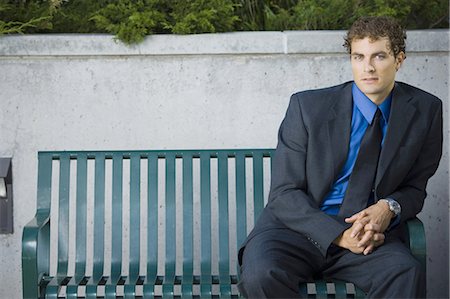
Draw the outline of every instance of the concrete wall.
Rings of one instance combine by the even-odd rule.
[[[140,46],[128,47],[116,42],[109,35],[29,35],[0,37],[0,156],[13,157],[14,187],[14,235],[0,235],[0,298],[21,298],[21,235],[23,227],[33,216],[35,211],[37,166],[36,152],[40,150],[208,148],[275,147],[278,126],[284,115],[290,95],[295,91],[332,85],[352,79],[348,57],[341,46],[344,31],[317,31],[313,32],[265,32],[192,35],[186,36],[162,35],[149,36]],[[448,202],[449,170],[448,144],[449,70],[449,31],[413,31],[408,33],[408,57],[398,75],[398,79],[427,90],[443,100],[445,108],[445,142],[444,155],[437,173],[430,181],[428,188],[429,195],[420,218],[425,222],[428,245],[428,293],[431,298],[448,297],[448,226],[449,206]]]

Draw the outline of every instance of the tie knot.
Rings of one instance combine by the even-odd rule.
[[[382,114],[380,109],[378,107],[377,109],[373,119],[372,124],[377,123],[379,123],[380,119]]]

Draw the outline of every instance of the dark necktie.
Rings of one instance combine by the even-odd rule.
[[[372,124],[368,126],[362,140],[357,158],[351,174],[344,199],[338,215],[342,217],[348,217],[366,208],[373,188],[378,162],[381,149],[382,135],[380,124],[381,112],[379,108],[377,108]]]

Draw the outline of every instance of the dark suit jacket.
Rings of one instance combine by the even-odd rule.
[[[351,128],[352,108],[352,81],[334,87],[297,93],[292,96],[286,115],[279,130],[278,144],[273,162],[271,188],[268,204],[255,225],[246,242],[258,233],[270,229],[280,229],[287,228],[304,234],[325,256],[329,246],[349,225],[337,217],[330,216],[321,211],[319,207],[339,174],[347,158]],[[395,83],[388,127],[379,162],[375,185],[375,198],[393,198],[402,206],[401,223],[415,216],[421,211],[426,195],[425,189],[429,178],[435,173],[442,153],[442,103],[437,97],[404,83]]]

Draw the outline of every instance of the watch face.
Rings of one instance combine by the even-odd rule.
[[[389,205],[392,212],[394,212],[395,215],[398,215],[399,214],[401,209],[399,204],[395,201],[389,201]]]
[[[394,200],[390,199],[379,199],[383,201],[384,201],[388,204],[389,208],[389,210],[393,212],[396,216],[401,213],[401,207],[399,203]]]

